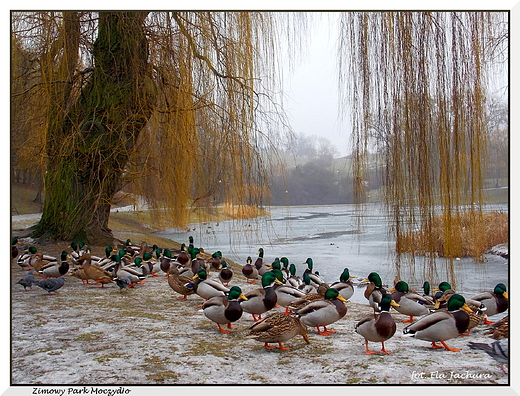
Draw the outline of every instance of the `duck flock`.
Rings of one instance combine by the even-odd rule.
[[[508,316],[495,323],[490,320],[493,316],[506,312],[510,305],[505,284],[499,283],[492,289],[467,298],[454,290],[448,282],[442,282],[433,290],[428,282],[424,282],[422,293],[412,290],[404,280],[396,279],[392,288],[386,288],[377,272],[371,272],[363,281],[354,283],[347,267],[334,282],[325,282],[314,268],[313,258],[308,258],[305,263],[307,268],[299,275],[295,266],[287,257],[276,258],[270,263],[264,259],[264,251],[262,247],[253,258],[249,256],[237,276],[220,251],[210,254],[195,246],[191,236],[188,245],[184,244],[178,249],[149,246],[144,242],[136,246],[129,240],[115,248],[108,246],[102,256],[95,256],[85,244],[72,242],[68,250],[64,250],[58,258],[40,252],[33,245],[19,250],[19,242],[15,237],[12,242],[12,260],[28,273],[16,283],[28,291],[35,285],[52,295],[64,287],[66,274],[79,279],[86,285],[97,285],[101,288],[114,283],[122,292],[143,284],[148,277],[163,277],[174,292],[180,295],[179,300],[184,301],[192,294],[201,297],[201,307],[205,317],[214,322],[221,333],[229,333],[237,321],[246,313],[252,316],[254,322],[245,336],[263,343],[266,348],[290,349],[282,343],[300,334],[310,344],[306,328],[315,328],[318,335],[327,336],[336,333],[328,327],[347,314],[349,300],[357,289],[364,287],[364,296],[373,313],[355,324],[355,333],[364,338],[367,356],[378,353],[369,348],[369,342],[381,343],[381,354],[390,354],[384,343],[396,334],[396,325],[391,309],[408,317],[402,335],[430,342],[432,348],[443,348],[450,351],[459,351],[446,345],[448,340],[461,336],[469,336],[473,327],[484,324],[493,326],[497,340],[489,344],[469,342],[470,348],[483,350],[501,364],[509,363]]]

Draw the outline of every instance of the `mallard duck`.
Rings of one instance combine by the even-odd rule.
[[[141,246],[132,243],[131,239],[127,239],[124,244],[122,248],[128,256],[132,257],[132,258],[136,257],[139,253],[141,249]]]
[[[113,248],[112,246],[106,246],[104,252],[105,250],[105,255],[95,262],[95,264],[105,269],[107,269],[103,267],[111,263],[111,256],[116,252]]]
[[[269,269],[269,265],[265,262],[264,257],[264,250],[263,248],[259,248],[257,260],[256,258],[254,265],[258,272],[258,276],[263,276]]]
[[[254,265],[252,263],[252,259],[250,255],[246,260],[246,264],[242,267],[242,273],[245,277],[246,279],[246,283],[255,284],[258,277],[258,271]]]
[[[59,289],[64,286],[65,280],[65,276],[61,276],[57,278],[52,278],[42,279],[33,283],[37,286],[48,292],[51,295],[56,294],[58,289]]]
[[[142,258],[144,261],[144,254],[146,253],[150,253],[151,255],[152,249],[148,244],[146,241],[142,241],[138,246],[138,249],[137,256]]]
[[[495,322],[488,328],[486,330],[485,334],[487,335],[491,335],[492,338],[499,340],[499,339],[508,338],[509,336],[509,319],[508,315]]]
[[[289,305],[294,301],[301,298],[305,297],[306,293],[297,288],[291,286],[281,282],[274,285],[274,289],[277,296],[277,304],[285,308],[285,313],[288,314],[290,313]],[[283,278],[283,273],[279,270],[275,270],[278,271]],[[276,278],[280,281],[279,277]]]
[[[286,283],[294,287],[300,288],[300,287],[303,283],[301,279],[301,278],[296,275],[297,269],[295,264],[291,263],[289,266],[289,275],[287,278]],[[310,279],[309,277],[309,281],[310,283]]]
[[[20,252],[18,246],[19,245],[21,244],[17,237],[13,238],[12,239],[12,248],[11,252],[12,256],[12,261],[16,260],[20,254]]]
[[[449,290],[453,290],[450,283],[444,281],[440,283],[439,283],[438,287],[434,289],[434,293],[433,297],[435,309],[445,309],[447,305],[447,300],[443,299],[443,295],[445,291]],[[442,299],[442,301],[438,300]]]
[[[160,265],[160,261],[156,260],[153,256],[151,252],[145,252],[142,257],[142,265],[146,265],[148,268],[148,272],[150,276],[154,277],[158,277],[161,270]]]
[[[58,262],[55,260],[57,259],[50,260],[46,260],[41,252],[36,252],[31,259],[29,263],[32,268],[37,272],[40,272],[43,267],[49,264]]]
[[[298,288],[303,292],[306,294],[316,293],[319,287],[323,287],[323,285],[326,285],[325,289],[328,288],[328,284],[324,283],[320,284],[320,285],[317,289],[314,284],[311,284],[311,281],[309,273],[304,273],[302,277],[303,279],[302,283],[300,284]]]
[[[129,267],[135,270],[140,274],[142,274],[145,278],[149,276],[151,273],[151,268],[148,262],[145,262],[140,256],[136,256],[138,257],[135,257],[134,261],[129,263]]]
[[[391,295],[387,293],[382,298],[380,305],[380,312],[376,312],[360,321],[355,326],[355,332],[359,334],[365,338],[366,353],[367,355],[376,354],[376,352],[369,350],[368,341],[381,342],[382,345],[381,352],[387,354],[392,353],[384,348],[384,342],[391,338],[395,333],[397,328],[394,320],[392,316],[389,312],[391,306],[397,308],[398,304],[393,300]]]
[[[289,268],[289,259],[286,257],[284,256],[280,258],[280,262],[282,266],[282,268],[281,269],[284,275],[284,279],[285,278],[287,282],[287,280],[291,275]]]
[[[68,247],[69,248],[71,249],[70,255],[71,257],[75,262],[80,258],[81,254],[79,253],[79,249],[78,244],[74,241],[72,241]]]
[[[35,253],[37,253],[37,248],[33,246],[27,247],[29,246],[25,246],[22,253],[20,255],[17,260],[17,264],[24,270],[32,270],[31,261],[32,260]]]
[[[101,288],[103,288],[104,284],[113,283],[112,275],[109,271],[104,270],[100,267],[96,266],[91,263],[91,258],[90,253],[85,253],[78,259],[78,263],[80,263],[83,270],[86,276],[90,279],[94,280],[95,283],[101,284]]]
[[[177,262],[172,256],[170,249],[166,248],[165,248],[162,255],[160,259],[160,267],[162,271],[167,275],[164,276],[169,277],[169,271],[171,266],[173,265],[177,266]]]
[[[212,253],[210,260],[209,261],[209,265],[210,269],[216,271],[220,271],[222,267],[221,261],[222,259],[222,253],[219,251]]]
[[[83,268],[73,268],[71,271],[71,276],[73,276],[81,280],[84,285],[88,285],[90,284],[89,281],[91,279],[85,272]]]
[[[478,302],[474,300],[466,299],[466,303],[471,310],[471,312],[468,312],[469,318],[469,323],[467,331],[460,336],[469,336],[472,329],[478,325],[483,322],[485,316],[484,312],[487,308],[483,304]],[[452,296],[456,294],[455,290],[449,289],[443,293],[442,297],[437,300],[436,306],[442,304],[447,304],[447,302]],[[467,303],[470,301],[472,302],[471,304]]]
[[[509,307],[508,295],[506,291],[506,286],[502,283],[500,283],[495,286],[493,291],[488,291],[480,293],[470,298],[483,304],[486,308],[486,316],[493,316],[506,311]],[[490,324],[495,323],[485,318],[483,323]]]
[[[68,273],[70,266],[68,261],[69,255],[67,251],[62,251],[60,258],[60,263],[56,262],[52,262],[46,265],[42,266],[39,272],[45,278],[55,278],[59,277]]]
[[[435,349],[444,347],[446,349],[452,351],[458,351],[461,349],[451,348],[444,342],[450,339],[457,337],[465,332],[469,325],[469,317],[468,313],[472,311],[467,305],[463,296],[459,294],[454,294],[448,301],[447,306],[447,310],[436,311],[424,316],[414,323],[405,327],[403,330],[404,335],[431,342],[431,346]],[[442,346],[438,345],[437,342],[441,342]]]
[[[190,250],[191,259],[186,266],[181,269],[179,269],[180,275],[192,277],[201,269],[205,269],[206,273],[209,273],[208,269],[204,260],[197,257],[201,251],[199,248],[194,248]]]
[[[310,279],[312,284],[317,288],[320,284],[324,283],[324,280],[319,276],[319,272],[315,271],[313,273],[314,263],[312,258],[307,258],[305,262],[303,263],[307,265],[307,267],[304,271],[304,275],[305,273],[309,274]]]
[[[334,282],[330,284],[330,288],[333,288],[338,290],[341,296],[347,300],[352,297],[354,292],[354,288],[352,283],[350,279],[354,277],[350,277],[349,268],[344,268],[344,269],[340,276],[339,281]]]
[[[168,283],[169,285],[174,291],[183,296],[179,301],[186,301],[188,295],[195,294],[195,285],[196,281],[192,278],[180,275],[176,264],[170,266],[169,270]]]
[[[182,266],[186,266],[191,261],[191,257],[187,251],[186,245],[183,242],[180,247],[180,252],[178,253],[176,257],[176,261]]]
[[[195,249],[194,243],[194,239],[193,236],[189,236],[188,241],[189,243],[187,248],[187,252],[190,257],[193,257],[192,251]]]
[[[364,293],[365,298],[368,300],[369,304],[374,310],[376,312],[380,312],[380,307],[379,305],[381,301],[383,295],[386,294],[386,289],[383,287],[381,279],[378,273],[372,271],[368,276],[363,282],[371,282],[367,286]]]
[[[114,277],[121,278],[130,277],[131,281],[132,281],[130,287],[134,287],[135,284],[143,284],[147,276],[145,273],[145,269],[139,269],[131,266],[129,260],[128,254],[122,257],[118,254],[112,256],[112,260],[115,262],[114,271]],[[136,259],[139,264],[140,258],[137,257]]]
[[[315,291],[306,293],[304,296],[291,302],[289,309],[293,311],[296,311],[302,308],[306,305],[312,302],[317,301],[323,301],[326,292],[329,287],[327,283],[322,283],[317,289],[312,286]],[[304,274],[304,278],[309,278],[308,274]],[[306,290],[301,290],[304,291]]]
[[[507,374],[504,368],[503,369],[503,364],[509,364],[509,345],[508,338],[495,341],[490,344],[481,343],[473,342],[469,342],[468,345],[470,349],[478,350],[482,350],[490,356],[500,364],[500,368],[504,374]]]
[[[34,275],[32,270],[29,270],[25,276],[16,282],[19,284],[23,286],[24,287],[24,291],[28,291],[27,290],[28,287],[31,291],[32,289],[32,285],[35,281]]]
[[[269,311],[275,307],[277,303],[277,295],[273,287],[274,283],[281,283],[272,272],[266,272],[262,277],[261,281],[262,283],[262,287],[251,291],[245,294],[248,300],[243,302],[242,305],[243,310],[251,314],[255,322],[262,319],[261,315]]]
[[[409,323],[413,322],[413,317],[426,315],[430,313],[430,311],[426,305],[433,306],[434,303],[432,299],[428,299],[416,293],[410,292],[408,284],[404,281],[398,281],[394,287],[392,295],[392,299],[399,305],[394,308],[400,313],[409,316],[409,319],[403,320],[402,323]]]
[[[306,327],[297,315],[289,315],[279,312],[274,312],[252,325],[245,337],[248,338],[263,342],[266,349],[274,349],[275,347],[269,346],[269,343],[278,343],[278,350],[290,350],[289,346],[284,348],[283,343],[299,334],[301,334],[306,343],[310,343]]]
[[[231,290],[218,281],[207,278],[207,272],[204,268],[200,268],[197,272],[193,277],[196,281],[194,284],[195,293],[206,301],[213,297],[218,296],[224,296]]]
[[[229,284],[234,274],[232,269],[230,268],[225,260],[221,260],[221,269],[219,272],[218,277],[224,286],[229,287]]]
[[[340,295],[338,290],[329,288],[325,292],[324,301],[315,301],[308,304],[296,311],[305,325],[312,327],[316,327],[319,335],[329,335],[335,333],[335,331],[327,330],[327,326],[337,321],[346,315],[347,309],[346,300]],[[323,331],[319,329],[323,326]]]
[[[204,315],[209,319],[216,323],[220,332],[223,333],[229,333],[229,331],[222,329],[221,325],[227,324],[228,329],[232,329],[232,322],[234,322],[241,318],[243,311],[241,304],[241,300],[248,300],[242,293],[242,290],[237,286],[233,286],[226,294],[228,296],[215,296],[203,303],[202,307]]]
[[[424,281],[426,282],[423,282],[423,297],[427,297],[432,299],[433,301],[433,297],[431,295],[431,286],[429,282],[428,281]]]

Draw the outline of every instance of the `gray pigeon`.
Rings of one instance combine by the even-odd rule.
[[[127,277],[119,278],[115,278],[116,283],[120,290],[121,291],[128,288],[130,286],[131,282],[131,277],[129,276],[125,276]]]
[[[65,276],[61,276],[57,278],[51,278],[43,279],[34,283],[37,286],[43,289],[49,293],[49,294],[53,294],[53,292],[55,292],[63,286],[65,281]]]
[[[24,291],[27,291],[27,288],[30,288],[32,291],[32,285],[34,282],[34,275],[32,270],[29,270],[27,274],[21,279],[16,283],[21,285],[24,287]]]
[[[509,363],[509,345],[508,338],[500,340],[495,341],[490,344],[473,342],[469,342],[468,345],[471,349],[478,350],[482,350],[485,352],[499,363],[501,369],[505,374],[505,371],[501,364]]]

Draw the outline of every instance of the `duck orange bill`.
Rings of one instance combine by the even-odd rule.
[[[400,307],[400,305],[393,300],[391,300],[390,305],[394,307]]]
[[[508,298],[508,294],[505,292],[503,292],[502,294],[507,300]]]
[[[239,298],[247,301],[248,299],[245,295],[241,294],[239,297]]]
[[[341,301],[345,302],[349,302],[349,301],[345,299],[345,298],[340,295],[338,295],[337,298],[338,299]]]

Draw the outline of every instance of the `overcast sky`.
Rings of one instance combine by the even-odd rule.
[[[327,17],[335,13],[329,13],[318,20],[312,29],[311,38],[308,48],[308,55],[302,58],[301,63],[295,66],[293,73],[284,72],[284,81],[287,101],[285,107],[295,133],[300,134],[322,136],[328,138],[337,149],[341,156],[349,154],[350,125],[348,119],[339,120],[338,101],[338,94],[337,45],[338,33],[337,17]],[[507,70],[499,77],[495,76],[493,83],[500,87],[503,94],[503,88],[507,83]],[[496,10],[508,10],[505,6]],[[499,94],[496,90],[493,94]]]
[[[339,122],[338,115],[338,106],[336,41],[338,37],[337,25],[324,16],[315,26],[312,31],[308,54],[295,68],[294,73],[284,75],[285,86],[287,97],[286,110],[289,115],[292,126],[295,132],[299,134],[323,136],[329,139],[337,148],[341,155],[346,155],[349,136],[348,126]]]

